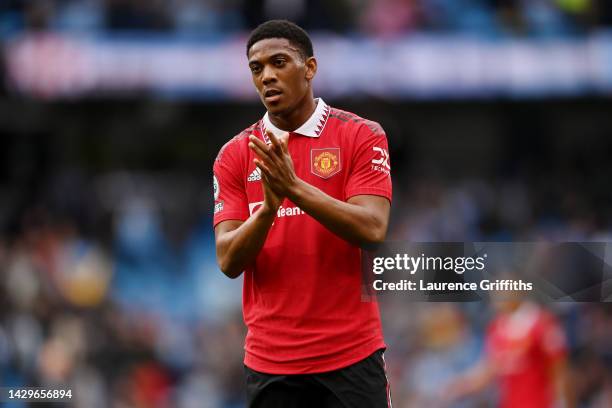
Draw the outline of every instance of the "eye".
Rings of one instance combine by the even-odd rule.
[[[261,66],[259,65],[251,65],[250,68],[252,73],[255,74],[259,73],[261,70]]]
[[[274,60],[274,65],[277,67],[281,67],[285,64],[285,60],[281,58],[279,58]]]

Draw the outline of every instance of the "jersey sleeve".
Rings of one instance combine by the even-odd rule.
[[[248,218],[248,204],[243,177],[241,164],[237,153],[239,145],[235,142],[230,142],[222,148],[213,166],[214,213],[213,221],[214,227],[222,221],[231,220],[238,220],[243,221]]]
[[[392,188],[390,159],[387,138],[382,128],[377,123],[368,121],[360,126],[357,132],[356,141],[349,177],[345,189],[345,195],[347,199],[357,195],[375,195],[384,197],[391,201],[392,197]]]

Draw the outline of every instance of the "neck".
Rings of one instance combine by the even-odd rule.
[[[268,113],[268,116],[271,122],[278,128],[285,131],[290,132],[297,129],[308,120],[308,119],[314,112],[317,105],[314,100],[312,92],[308,92],[304,98],[299,102],[295,109],[294,109],[289,112],[274,114]]]

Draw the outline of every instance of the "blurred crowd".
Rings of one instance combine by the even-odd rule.
[[[240,314],[241,282],[223,278],[216,266],[209,219],[200,227],[196,221],[179,245],[173,245],[169,230],[162,229],[162,220],[177,222],[167,198],[180,199],[187,181],[168,176],[166,184],[160,176],[129,174],[110,174],[92,181],[96,186],[86,189],[77,179],[65,175],[50,186],[58,195],[51,206],[34,205],[23,213],[15,231],[4,234],[0,246],[0,385],[5,386],[35,386],[71,389],[75,407],[241,407],[243,398],[240,378],[244,330]],[[99,212],[107,213],[111,237],[91,236],[83,230],[83,217],[96,217]],[[80,213],[61,211],[75,204],[82,207]],[[103,195],[99,205],[88,206],[83,200],[96,201]],[[180,211],[192,197],[182,197]],[[26,405],[14,403],[2,406],[19,407]]]
[[[229,280],[217,269],[212,228],[212,161],[220,146],[233,134],[262,115],[260,105],[197,105],[144,101],[129,103],[38,104],[0,98],[0,125],[5,130],[0,157],[0,386],[34,386],[71,388],[75,408],[238,408],[244,406],[242,362],[245,331],[241,313],[241,279]],[[370,101],[345,107],[382,122],[389,136],[394,180],[394,199],[389,239],[420,242],[505,241],[611,241],[609,176],[612,164],[609,110],[601,103],[488,105],[384,105]],[[487,303],[415,303],[398,296],[382,296],[380,302],[385,336],[389,349],[386,355],[395,407],[435,407],[441,389],[480,358],[485,331],[495,312]],[[567,303],[544,305],[559,317],[568,346],[571,384],[580,408],[612,407],[612,309],[609,303]],[[496,397],[494,386],[459,403],[455,407],[491,406]],[[2,405],[11,408],[27,407],[25,403],[16,402]]]
[[[188,201],[192,196],[180,190],[198,187],[180,177],[128,172],[120,174],[100,175],[87,181],[92,187],[73,181],[51,207],[34,206],[24,211],[16,229],[4,233],[0,242],[0,382],[4,386],[68,387],[72,390],[75,407],[91,408],[244,407],[242,349],[245,332],[241,314],[241,280],[227,280],[216,267],[209,213],[204,215],[179,239],[171,231],[178,212],[171,206],[188,207],[183,201],[169,202],[168,195]],[[494,313],[486,303],[412,303],[399,296],[385,296],[380,299],[386,340],[389,346],[387,358],[395,407],[437,406],[440,390],[476,362],[483,352],[485,330]],[[512,227],[501,216],[497,227],[478,227],[486,208],[501,215],[505,211],[499,201],[494,205],[481,197],[493,196],[497,188],[517,190],[504,181],[481,183],[478,196],[467,183],[450,186],[416,183],[413,191],[396,187],[397,195],[411,195],[415,203],[395,210],[390,238],[432,241],[495,237]],[[569,346],[571,387],[582,408],[602,408],[612,405],[612,308],[607,303],[560,303],[546,306],[559,316]],[[92,236],[78,224],[83,214],[70,216],[56,203],[94,201],[106,196],[101,208],[85,206],[83,212],[106,212],[102,217],[109,225],[109,235]],[[579,220],[558,220],[553,239],[597,239],[609,232],[587,227]],[[453,406],[459,407],[491,406],[496,397],[494,386]],[[551,237],[545,222],[532,228],[530,237]],[[6,407],[26,407],[14,402]],[[48,188],[63,191],[56,183]]]
[[[577,35],[608,27],[612,24],[612,5],[607,0],[337,0],[333,1],[313,0],[171,0],[6,0],[0,3],[0,34],[17,32],[26,29],[48,29],[86,31],[98,33],[120,30],[137,30],[192,35],[218,35],[247,30],[268,19],[287,18],[300,24],[308,30],[321,30],[358,35],[363,34],[381,37],[389,37],[414,33],[451,33],[480,35],[488,38],[511,35],[543,37]]]

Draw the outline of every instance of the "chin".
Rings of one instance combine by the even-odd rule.
[[[270,114],[274,114],[276,115],[284,113],[287,109],[287,107],[282,104],[278,103],[279,104],[264,104],[267,110]]]

